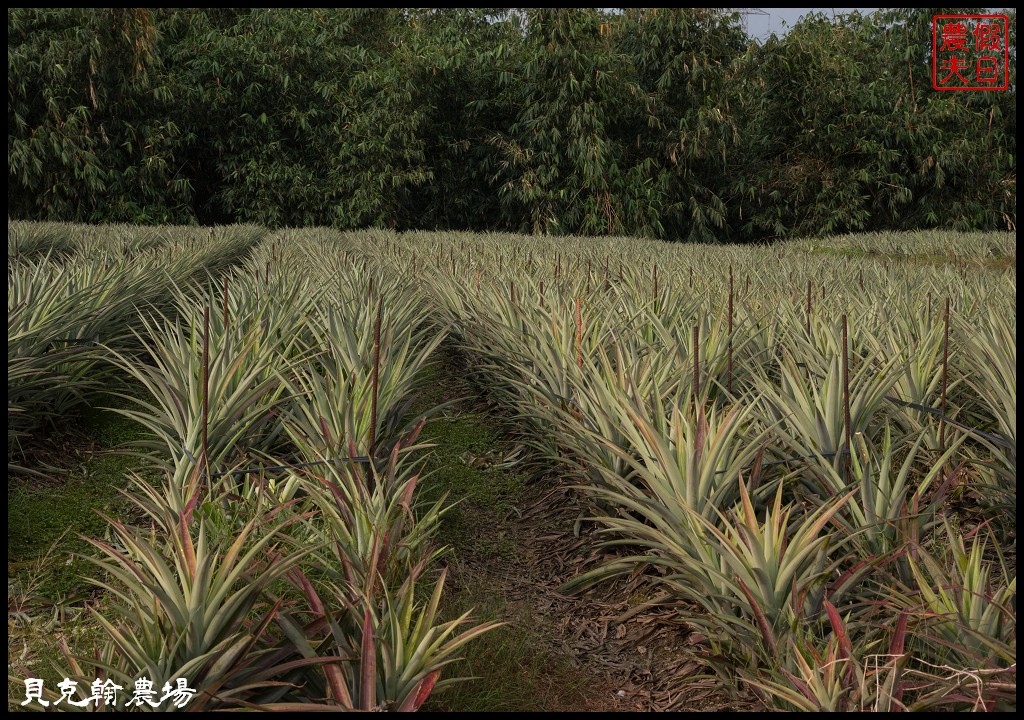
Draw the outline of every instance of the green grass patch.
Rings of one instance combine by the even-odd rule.
[[[74,655],[89,655],[105,635],[97,622],[85,610],[85,602],[96,597],[98,590],[87,578],[96,576],[97,568],[86,557],[95,555],[95,550],[84,538],[104,538],[109,526],[97,511],[124,520],[132,506],[119,491],[129,485],[129,474],[140,467],[139,459],[113,451],[144,436],[145,428],[112,410],[93,408],[82,414],[80,427],[97,448],[76,465],[69,459],[67,467],[43,481],[33,477],[8,487],[9,673],[13,678],[38,677],[52,688],[68,674],[59,643],[63,640]],[[9,697],[24,697],[24,682],[9,681]],[[120,407],[128,402],[115,396],[104,400],[108,406]]]
[[[581,669],[572,667],[565,658],[550,651],[544,635],[545,622],[521,604],[510,604],[500,592],[501,583],[492,581],[487,574],[461,573],[457,575],[468,583],[445,597],[445,614],[454,616],[470,610],[475,622],[498,621],[507,623],[476,639],[463,649],[457,673],[474,679],[454,684],[432,695],[424,710],[468,712],[489,712],[506,711],[523,712],[578,711],[594,704],[588,692],[593,680]]]
[[[488,463],[495,461],[497,439],[493,431],[480,422],[480,417],[470,416],[435,419],[425,431],[425,440],[436,445],[426,463],[420,499],[429,502],[446,495],[449,501],[458,503],[446,513],[442,520],[439,541],[452,546],[457,554],[470,550],[491,555],[505,556],[513,550],[510,539],[504,543],[500,529],[485,533],[480,532],[477,508],[484,508],[502,520],[517,511],[516,505],[525,481],[520,474],[488,467]]]
[[[429,418],[421,439],[434,446],[426,460],[417,496],[420,502],[434,502],[444,495],[456,504],[443,516],[437,542],[449,546],[450,575],[441,612],[449,619],[470,611],[474,622],[496,621],[506,623],[466,645],[454,673],[474,679],[456,683],[433,694],[424,709],[465,712],[578,710],[588,705],[587,687],[593,680],[548,647],[544,619],[534,615],[526,602],[509,602],[504,588],[513,581],[493,574],[514,566],[521,551],[516,539],[518,510],[527,477],[506,462],[509,446],[502,436],[500,423],[473,407],[454,349],[442,346],[436,363],[423,374],[421,394],[412,411],[420,415],[447,402],[451,404]]]
[[[481,510],[501,521],[518,512],[517,505],[525,483],[525,476],[502,466],[504,448],[496,427],[478,412],[450,407],[429,419],[421,440],[434,446],[426,459],[417,495],[419,502],[432,503],[444,496],[454,505],[442,517],[438,541],[451,547],[456,556],[468,552],[487,557],[509,557],[515,546],[499,526],[481,532],[479,515]],[[456,376],[450,367],[451,357],[442,352],[441,360],[424,373],[422,393],[413,409],[414,413],[424,413],[446,402],[459,400],[465,386],[453,384],[451,378]]]
[[[48,553],[51,559],[35,586],[34,595],[51,602],[73,602],[88,596],[94,588],[80,576],[92,574],[94,566],[82,556],[92,553],[92,548],[81,536],[103,538],[109,525],[97,512],[117,518],[124,516],[131,506],[119,491],[129,486],[129,474],[141,466],[138,458],[111,451],[143,436],[145,430],[133,421],[110,410],[91,409],[82,417],[82,427],[99,448],[78,465],[67,467],[49,481],[39,481],[33,478],[8,487],[8,537],[9,575],[13,575],[16,583],[28,583],[27,574],[39,558]],[[125,402],[118,398],[111,398],[111,404]]]
[[[91,547],[79,536],[104,537],[108,524],[96,511],[116,516],[124,513],[126,501],[117,490],[126,486],[125,474],[131,467],[131,459],[116,457],[100,457],[89,461],[83,466],[84,472],[71,474],[60,484],[40,488],[24,485],[8,491],[8,533],[9,565],[13,562],[16,568],[26,567],[57,542],[59,549],[40,584],[38,594],[52,600],[73,598],[88,590],[90,586],[78,576],[91,570],[91,565],[81,557],[83,553],[91,553]]]

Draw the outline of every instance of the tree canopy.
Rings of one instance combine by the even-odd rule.
[[[742,242],[809,234],[912,228],[1015,229],[1015,14],[1010,25],[1011,88],[1003,92],[937,92],[931,86],[931,21],[936,9],[898,9],[862,16],[807,16],[784,36],[757,43],[745,36],[737,15],[710,9],[429,9],[51,9],[9,8],[9,212],[10,218],[142,222],[255,222],[277,227],[323,224],[344,228],[500,229],[559,234],[634,234],[678,240]]]

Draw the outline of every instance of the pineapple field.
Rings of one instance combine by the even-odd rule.
[[[333,710],[1011,710],[1016,695],[1016,320],[1015,233],[934,231],[841,235],[760,245],[686,245],[626,237],[546,237],[495,233],[74,224],[9,221],[8,501],[9,551],[9,704],[13,710],[91,702],[99,678],[130,689],[138,678],[186,679],[194,694],[186,709]],[[44,682],[36,703],[25,703],[28,678]]]

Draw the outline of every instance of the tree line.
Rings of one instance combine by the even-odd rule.
[[[1015,13],[1010,26],[1011,78],[1006,92],[937,92],[931,86],[932,18],[940,9],[893,9],[866,16],[807,16],[783,36],[757,42],[745,35],[738,15],[716,9],[432,9],[53,9],[9,8],[9,214],[10,218],[165,223],[257,222],[271,227],[321,225],[354,228],[509,230],[558,234],[635,234],[675,240],[747,242],[809,234],[916,228],[1015,229]]]

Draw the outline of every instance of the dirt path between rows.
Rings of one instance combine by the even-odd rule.
[[[432,466],[434,474],[423,482],[435,492],[447,490],[452,498],[464,497],[455,517],[442,530],[442,540],[450,542],[448,604],[458,613],[475,607],[474,616],[507,622],[468,651],[466,665],[457,670],[480,678],[437,695],[431,704],[437,710],[700,711],[752,709],[752,703],[729,696],[700,657],[706,649],[698,632],[672,607],[641,607],[650,593],[640,578],[618,578],[583,594],[568,596],[558,590],[565,582],[609,559],[598,547],[597,525],[587,521],[579,493],[554,473],[540,478],[523,476],[518,469],[524,450],[516,441],[516,428],[465,379],[471,374],[463,359],[450,345],[443,350],[428,392],[431,403],[453,402],[442,416],[429,423],[427,440],[436,444]]]

